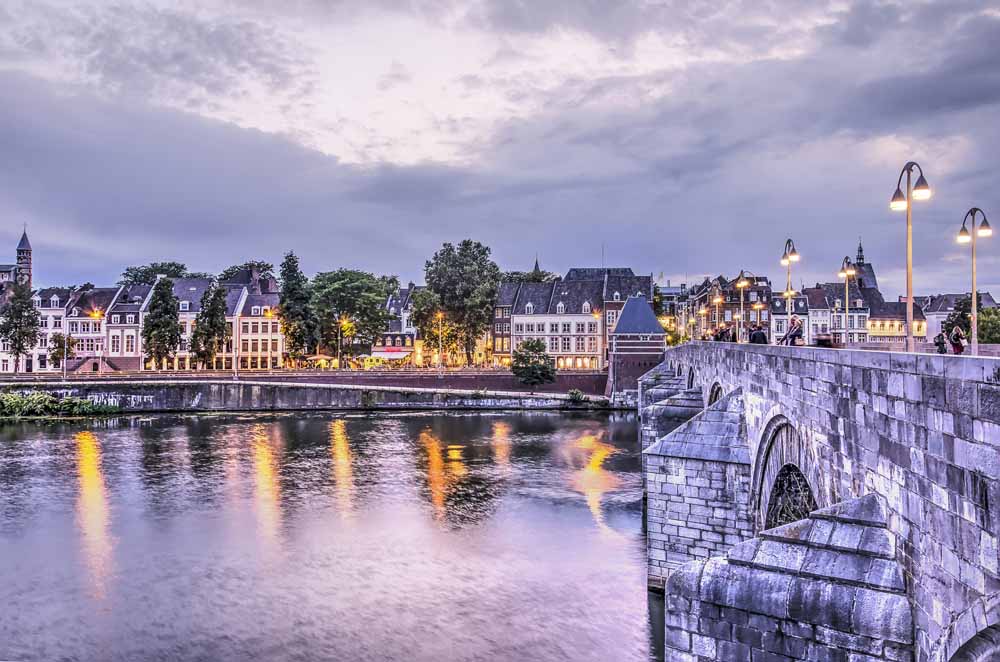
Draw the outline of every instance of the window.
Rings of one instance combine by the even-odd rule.
[[[50,300],[50,307],[55,308],[59,307],[60,300],[58,296],[53,296]]]
[[[518,323],[514,324],[514,329],[516,333],[523,333],[524,331],[524,324],[522,323]]]
[[[405,339],[405,346],[410,347],[412,346],[412,338],[408,335]],[[275,344],[278,342],[274,340]]]
[[[582,305],[582,313],[587,314],[591,312],[591,304],[588,302],[584,302]]]
[[[549,324],[549,332],[552,333],[558,333],[559,328],[559,324],[554,322]]]
[[[135,315],[133,314],[130,314],[126,315],[126,323],[129,324],[134,324],[135,322]]]
[[[10,370],[9,361],[10,360],[5,359],[1,361],[0,362],[0,368],[3,372],[7,372]]]
[[[549,337],[549,351],[553,352],[558,351],[559,346],[557,337]]]
[[[526,332],[529,333],[534,333],[535,331],[535,324],[533,323],[530,323],[526,324]]]
[[[494,333],[495,335],[499,335],[502,331],[502,326],[500,323],[496,323],[494,327]]]
[[[69,324],[69,332],[71,333],[75,333],[79,331],[78,324],[76,321],[71,321]]]
[[[615,301],[619,301],[621,300],[621,296],[619,292],[615,291],[613,295],[613,300]]]
[[[251,341],[251,353],[255,353],[259,351],[259,342],[256,338]]]
[[[276,339],[272,339],[271,342],[271,351],[274,352],[278,352],[278,340]]]
[[[502,312],[502,308],[500,307],[496,307],[495,310],[495,318],[501,318],[503,317]]]
[[[749,294],[749,301],[751,302],[755,302],[758,300],[758,296],[756,291],[751,290]]]
[[[564,352],[569,352],[571,347],[571,339],[568,337],[562,337],[561,342],[561,350]]]
[[[244,335],[249,333],[249,322],[242,322],[241,327],[241,331]]]
[[[576,332],[578,334],[583,334],[585,331],[585,323],[581,322],[577,322],[575,326]]]
[[[577,336],[575,339],[575,351],[580,352],[585,351],[585,338],[582,336]]]
[[[510,351],[510,338],[506,337],[504,338],[503,339],[503,351],[508,352]]]
[[[564,322],[563,324],[562,322],[562,333],[571,333],[571,329],[572,325],[568,322]]]
[[[785,321],[782,319],[776,320],[775,325],[776,333],[784,333],[785,327]]]
[[[251,315],[254,316],[259,316],[261,310],[259,306],[253,306],[251,309]]]
[[[279,323],[280,322],[271,322],[271,332],[275,334],[279,333],[280,332]]]
[[[511,330],[511,326],[510,323],[504,323],[503,326],[503,333],[508,334],[510,334]]]
[[[111,335],[111,353],[119,353],[121,350],[121,337],[118,335]]]
[[[265,306],[261,309],[263,316],[268,316],[270,312],[270,308],[269,306]],[[394,313],[395,312],[393,308],[393,315]]]
[[[561,302],[560,301],[557,305],[556,310],[557,314],[565,314],[565,305]]]
[[[525,309],[525,314],[529,315],[533,314],[534,310],[534,305],[530,302],[526,304]]]
[[[39,297],[35,296],[32,300],[35,307],[41,307],[41,301]]]
[[[259,332],[259,323],[254,321],[251,325],[251,333],[254,334],[258,334]]]
[[[593,353],[597,351],[597,339],[593,336],[589,336],[587,339],[587,351]]]
[[[618,310],[608,310],[606,314],[607,325],[609,329],[613,329],[616,323],[618,315]]]
[[[49,326],[49,318],[50,317],[46,316],[41,318],[41,324],[40,324],[42,328],[48,328]]]
[[[394,343],[396,347],[401,347],[402,345],[402,338],[397,336],[395,339],[395,343]],[[275,350],[276,348],[276,340],[275,342]]]
[[[187,300],[183,300],[179,302],[179,307],[180,311],[189,311],[190,307],[190,302],[186,301]]]
[[[125,351],[128,353],[133,353],[135,350],[135,336],[130,334],[125,336]]]
[[[494,351],[498,352],[503,350],[502,349],[502,339],[498,337],[497,336],[494,340]]]
[[[62,328],[62,318],[60,317],[54,317],[53,320],[53,328]]]
[[[732,321],[733,315],[732,310],[726,309],[724,312],[724,317],[727,322]]]
[[[245,353],[249,353],[249,340],[245,339],[244,338],[241,342],[241,351]]]
[[[101,331],[102,323],[100,322],[94,322],[92,326],[93,328],[93,332],[96,333],[100,333]]]
[[[90,331],[90,323],[88,322],[81,322],[80,325],[80,329],[81,333],[89,333]]]
[[[114,324],[119,324],[120,322],[120,315],[116,314],[111,316],[111,323]]]
[[[588,322],[587,325],[587,332],[592,334],[597,332],[597,322]]]

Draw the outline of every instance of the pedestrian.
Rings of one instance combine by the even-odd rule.
[[[958,355],[963,354],[965,346],[967,342],[967,337],[964,331],[956,324],[952,331],[949,339],[951,343],[954,354]]]
[[[754,325],[749,337],[749,342],[752,344],[768,344],[768,338],[761,325]]]
[[[800,344],[805,344],[800,342],[803,338],[803,331],[801,319],[796,315],[792,315],[788,331],[786,333],[779,342],[779,344],[791,346],[796,346]]]
[[[937,354],[947,354],[947,340],[942,329],[935,337],[933,342],[937,348]]]

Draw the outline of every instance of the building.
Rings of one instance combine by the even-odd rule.
[[[773,344],[777,343],[785,334],[789,327],[790,318],[788,314],[788,297],[773,297],[770,303],[770,319],[771,323],[769,336]],[[806,344],[813,344],[814,340],[811,323],[809,319],[809,298],[807,294],[799,293],[792,297],[792,316],[798,316],[803,323],[803,339]]]
[[[870,312],[867,326],[867,343],[904,343],[906,336],[906,303],[898,301],[885,302],[877,290],[866,290],[870,308]],[[927,342],[927,324],[921,307],[915,303],[913,307],[913,334],[917,342]]]
[[[539,339],[545,343],[548,354],[553,357],[557,370],[596,370],[604,367],[605,346],[601,312],[603,280],[559,280],[544,283],[528,282],[520,283],[511,308],[511,346],[515,348],[528,339]]]
[[[492,328],[493,366],[510,366],[512,343],[511,345],[512,331],[511,318],[512,310],[518,294],[521,282],[504,282],[500,285],[494,311],[493,330]]]
[[[74,357],[67,361],[67,372],[97,372],[111,371],[117,368],[107,363],[106,350],[107,331],[105,325],[107,313],[118,294],[121,288],[115,287],[95,287],[87,285],[74,290],[67,306],[64,323],[68,336],[75,341]]]
[[[957,303],[965,298],[971,300],[971,293],[954,293],[952,294],[940,294],[931,296],[915,297],[915,302],[920,305],[925,317],[927,325],[926,337],[931,340],[943,330],[947,333],[951,330],[942,328],[946,319],[955,312]],[[997,303],[989,292],[979,291],[980,304],[980,309],[997,308]]]
[[[638,389],[638,378],[661,363],[664,355],[666,333],[653,311],[651,303],[642,296],[631,296],[627,300],[620,314],[616,325],[610,334],[611,339],[608,387],[609,395]]]
[[[40,316],[40,327],[39,341],[31,359],[33,368],[43,372],[60,370],[62,366],[59,361],[53,362],[49,361],[49,354],[52,347],[53,336],[57,334],[64,335],[64,319],[66,315],[66,310],[74,292],[73,288],[44,288],[34,292],[33,299]]]
[[[121,287],[106,315],[107,341],[107,362],[109,368],[124,371],[137,371],[142,369],[143,362],[141,328],[141,309],[151,294],[152,286],[145,284],[135,284]]]
[[[371,350],[371,356],[395,363],[415,365],[424,365],[423,345],[419,338],[419,333],[412,320],[413,304],[413,294],[425,288],[411,282],[404,288],[399,288],[386,300],[385,307],[391,316],[388,327],[376,341]]]
[[[736,286],[740,281],[739,274],[732,280],[720,275],[711,279],[706,278],[702,283],[692,288],[688,294],[690,314],[687,324],[692,328],[692,337],[702,337],[712,334],[722,324],[732,327],[740,326],[741,316],[746,319],[745,330],[752,322],[767,325],[772,311],[772,287],[768,278],[750,275],[744,276],[749,284],[743,288]]]

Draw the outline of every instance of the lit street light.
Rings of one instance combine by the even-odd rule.
[[[723,298],[718,291],[715,295],[712,300],[712,302],[715,306],[715,328],[717,329],[721,326],[722,322],[720,314],[720,306],[723,302]]]
[[[789,326],[793,307],[792,299],[795,293],[792,288],[791,271],[791,265],[796,262],[800,261],[800,256],[796,249],[794,241],[790,238],[786,240],[783,254],[781,260],[781,265],[786,267],[787,276],[785,296],[786,300],[786,310],[789,317]]]
[[[849,282],[851,277],[856,275],[856,269],[848,256],[844,256],[838,276],[845,280],[844,313],[844,323],[843,330],[844,338],[843,342],[846,347],[847,342],[849,302]]]
[[[973,206],[965,215],[961,229],[957,236],[957,243],[971,243],[971,256],[972,272],[970,330],[972,355],[978,355],[978,303],[977,280],[977,237],[988,237],[992,235],[992,229],[983,210]],[[977,229],[976,222],[977,214],[982,216],[982,221]],[[971,232],[965,225],[971,218]]]
[[[906,352],[915,352],[915,341],[913,333],[912,234],[912,200],[926,200],[930,198],[932,193],[919,164],[911,161],[906,163],[901,172],[897,183],[897,187],[890,201],[890,210],[906,212]],[[919,175],[915,185],[911,182],[914,168],[918,169]],[[906,174],[906,195],[901,190],[903,174]]]
[[[745,289],[755,282],[757,278],[752,272],[749,275],[753,278],[753,282],[747,278],[747,272],[741,270],[740,274],[737,280],[736,285],[740,292],[740,306],[739,321],[740,319],[739,332],[737,338],[738,342],[742,342],[745,331],[744,314],[744,309]]]
[[[443,352],[442,331],[443,311],[438,311],[436,315],[438,323],[439,353],[438,351],[438,375],[439,379],[443,377]]]

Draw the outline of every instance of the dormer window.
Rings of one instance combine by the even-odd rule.
[[[60,301],[58,296],[53,296],[50,300],[50,307],[55,308],[59,307],[59,303]]]
[[[34,295],[33,299],[33,303],[35,307],[41,307],[41,301],[40,297]]]
[[[390,307],[390,313],[391,315],[395,315],[396,313],[396,309],[393,305],[393,307]]]
[[[861,308],[863,307],[863,300],[859,299],[857,300],[856,301],[856,307]]]
[[[182,311],[189,311],[190,307],[190,302],[181,300],[179,303],[179,310]]]
[[[533,314],[534,310],[534,305],[530,302],[526,304],[525,309],[525,314],[529,315]]]
[[[134,324],[135,322],[135,315],[133,314],[130,314],[126,315],[126,323],[129,324]]]
[[[613,300],[616,301],[616,302],[621,300],[621,296],[619,292],[615,291],[613,295]]]
[[[254,316],[259,316],[261,312],[261,310],[259,306],[253,306],[251,309],[251,315]]]
[[[78,317],[80,313],[80,308],[78,307],[74,307],[71,311],[71,316]]]
[[[557,305],[556,310],[557,314],[564,314],[565,312],[565,305],[561,302],[560,301]]]
[[[584,302],[582,306],[582,313],[586,314],[591,312],[591,306],[589,302]]]
[[[116,314],[111,316],[111,323],[114,324],[119,324],[120,322],[120,315]]]

